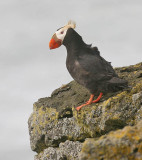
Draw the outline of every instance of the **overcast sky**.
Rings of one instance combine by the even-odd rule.
[[[64,46],[52,51],[49,51],[48,44],[53,34],[57,29],[66,24],[72,18],[77,24],[76,30],[83,38],[85,42],[89,44],[91,43],[99,48],[101,54],[106,60],[111,61],[114,67],[131,65],[142,61],[142,0],[73,0],[69,1],[65,0],[1,0],[0,3],[0,160],[32,160],[35,153],[31,151],[30,146],[27,121],[32,111],[32,106],[34,102],[43,97],[50,96],[51,92],[58,87],[71,81],[72,79],[67,70],[65,65],[66,55],[66,50]]]

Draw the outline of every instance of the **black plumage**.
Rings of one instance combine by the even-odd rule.
[[[91,45],[87,45],[82,39],[82,38],[74,29],[70,28],[69,28],[63,41],[63,46],[64,44],[67,50],[67,54],[66,65],[69,72],[75,81],[87,88],[90,92],[92,94],[98,95],[100,92],[104,93],[117,91],[127,87],[127,81],[119,78],[112,67],[110,62],[108,62],[103,58],[100,56],[100,52],[98,51],[97,47],[91,47]]]

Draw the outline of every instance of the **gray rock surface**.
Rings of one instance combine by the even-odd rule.
[[[47,97],[39,99],[38,101],[34,103],[33,113],[31,115],[28,122],[29,126],[30,141],[32,150],[38,152],[38,159],[39,155],[43,155],[40,158],[45,157],[42,153],[46,151],[50,157],[51,156],[50,151],[53,151],[55,156],[59,157],[60,144],[68,142],[76,142],[78,141],[82,143],[87,138],[97,138],[110,132],[119,129],[123,128],[128,125],[136,125],[142,118],[142,63],[140,63],[135,65],[126,67],[118,68],[115,69],[121,78],[128,80],[130,88],[125,90],[113,93],[109,93],[103,96],[99,103],[89,105],[83,108],[79,112],[74,108],[88,100],[90,94],[87,90],[78,84],[74,80],[68,84],[63,86],[52,93],[51,97]],[[66,155],[68,158],[66,159],[71,159]],[[78,157],[73,157],[76,159]],[[72,152],[75,153],[75,151]]]
[[[111,132],[107,135],[101,137],[97,140],[93,139],[87,139],[84,143],[80,155],[79,159],[82,160],[125,160],[142,160],[142,119],[138,124],[132,127],[133,126],[127,126],[124,128],[123,129],[112,132]]]
[[[61,142],[58,148],[49,147],[43,151],[43,152],[36,156],[35,155],[35,159],[33,160],[65,160],[69,159],[74,160],[78,160],[78,155],[80,151],[81,153],[82,143],[78,142],[79,141],[74,142],[67,140],[66,142],[62,143]]]

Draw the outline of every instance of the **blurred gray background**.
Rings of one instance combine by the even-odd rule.
[[[66,48],[63,46],[55,50],[49,50],[48,45],[51,37],[56,30],[67,23],[71,19],[75,20],[77,24],[76,30],[83,38],[85,42],[89,44],[91,43],[99,48],[102,56],[107,60],[111,62],[114,67],[130,65],[135,64],[142,61],[142,0],[73,0],[69,1],[65,0],[1,0],[0,3],[0,160],[32,160],[35,153],[31,151],[30,146],[27,121],[32,111],[32,106],[35,101],[42,97],[50,96],[51,92],[58,87],[71,81],[72,79],[67,71],[65,64],[66,54]]]

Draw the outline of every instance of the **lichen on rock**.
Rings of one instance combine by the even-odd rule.
[[[98,140],[88,139],[84,142],[81,153],[80,154],[80,160],[123,160],[142,160],[142,119],[138,124],[132,127],[133,126],[127,126],[123,129],[111,132],[107,135],[100,137]]]
[[[50,153],[51,149],[59,158],[58,154],[59,154],[58,150],[61,150],[61,144],[67,144],[67,142],[73,143],[77,142],[82,143],[88,138],[94,138],[98,139],[100,136],[108,134],[110,131],[114,131],[118,129],[121,129],[128,125],[131,126],[136,125],[142,118],[142,63],[140,63],[135,65],[126,67],[118,68],[115,69],[120,77],[127,80],[129,84],[129,88],[121,91],[104,95],[99,103],[89,105],[83,108],[79,112],[74,108],[77,106],[88,100],[90,93],[83,87],[78,84],[74,81],[71,82],[54,91],[51,95],[51,97],[47,97],[39,99],[38,101],[34,103],[34,107],[33,112],[30,117],[28,122],[29,126],[29,130],[31,146],[32,150],[37,152],[39,156],[40,155],[47,155],[43,152],[47,152],[50,158]],[[66,155],[63,155],[66,156],[68,160],[70,158]],[[77,159],[78,156],[74,158]]]
[[[81,152],[82,145],[83,144],[77,141],[75,142],[67,140],[66,142],[62,143],[60,143],[59,148],[57,148],[49,147],[42,152],[38,155],[36,155],[34,160],[64,160],[68,159],[73,160],[77,160],[79,159],[78,154],[80,152]]]

